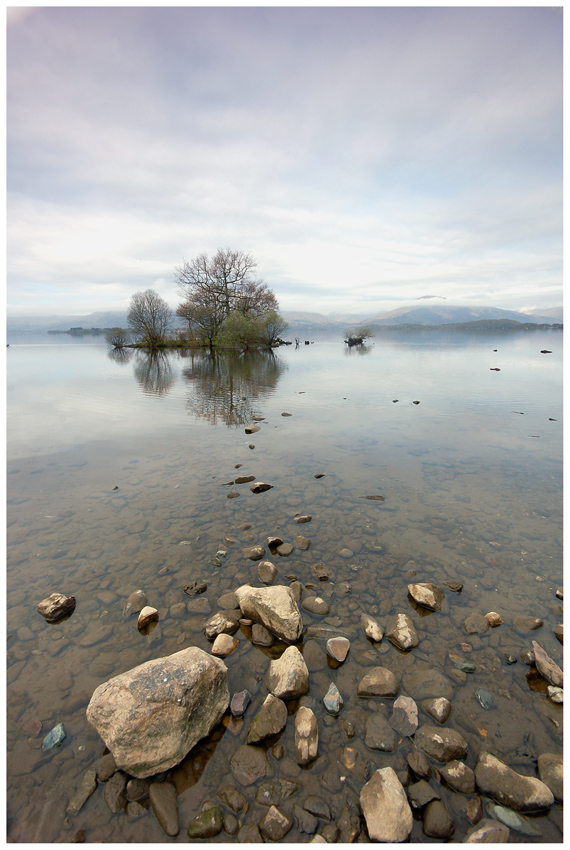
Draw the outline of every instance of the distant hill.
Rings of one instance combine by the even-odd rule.
[[[98,312],[85,315],[77,315],[63,316],[59,315],[45,316],[24,316],[7,318],[7,329],[12,332],[38,332],[52,330],[67,330],[72,327],[90,328],[95,327],[126,327],[126,311],[124,312]]]
[[[551,323],[558,320],[543,314],[539,315],[519,312],[490,307],[474,307],[443,305],[405,307],[372,316],[366,321],[380,325],[399,325],[403,324],[426,325],[434,326],[448,324],[457,324],[476,321],[501,319],[522,322]]]

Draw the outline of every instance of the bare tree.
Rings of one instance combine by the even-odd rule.
[[[278,309],[278,303],[273,293],[263,281],[254,274],[258,262],[249,254],[227,248],[218,250],[211,260],[205,252],[175,270],[175,278],[180,287],[181,293],[189,300],[197,299],[202,306],[207,303],[209,309],[223,314],[224,318],[237,311],[244,315],[255,316],[267,311]]]
[[[180,303],[175,314],[188,322],[189,331],[201,338],[207,340],[211,347],[226,317],[224,310],[215,297],[211,297],[207,292],[197,291],[188,297],[184,302]]]
[[[116,348],[122,348],[130,343],[130,334],[126,329],[120,328],[113,328],[105,334],[106,342]]]
[[[165,301],[153,289],[149,289],[144,292],[135,293],[132,297],[127,317],[128,324],[135,336],[151,348],[155,347],[165,341],[167,332],[172,318],[172,312]]]

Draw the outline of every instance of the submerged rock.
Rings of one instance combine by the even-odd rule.
[[[261,708],[254,718],[250,727],[247,738],[247,744],[255,744],[269,737],[279,733],[285,726],[287,722],[287,707],[283,701],[269,693],[264,702]]]
[[[217,725],[229,704],[229,693],[226,681],[227,669],[223,661],[212,656],[197,647],[191,647],[164,658],[154,659],[113,678],[96,689],[87,708],[87,719],[94,726],[114,757],[118,767],[137,777],[145,777],[172,767],[180,762],[194,745]]]
[[[193,580],[183,585],[183,590],[186,595],[193,597],[199,594],[204,593],[207,589],[207,583],[203,581],[199,580]]]
[[[397,738],[396,734],[389,724],[386,718],[382,716],[378,711],[367,717],[365,728],[365,745],[371,749],[386,752],[391,752],[395,750],[397,742]]]
[[[467,833],[464,843],[507,843],[509,836],[509,829],[505,825],[498,821],[493,819],[483,819]]]
[[[179,826],[176,788],[172,782],[165,781],[163,782],[152,782],[149,788],[149,795],[152,808],[155,815],[161,827],[166,834],[173,837],[179,834]]]
[[[537,641],[533,640],[532,643],[536,666],[541,676],[553,686],[563,688],[563,673],[561,669],[550,657],[543,648]]]
[[[344,637],[335,637],[328,640],[326,646],[327,655],[334,660],[340,663],[344,662],[350,649],[350,641]]]
[[[486,689],[480,686],[475,692],[475,696],[483,709],[487,710],[491,710],[496,708],[497,706],[496,702],[492,694]]]
[[[37,610],[44,618],[48,623],[54,623],[71,614],[75,610],[76,604],[76,600],[74,596],[64,594],[55,592],[45,599],[40,602],[37,606]]]
[[[254,493],[259,493],[267,491],[273,488],[273,485],[268,484],[260,481],[250,484],[250,490]]]
[[[326,711],[331,715],[336,716],[340,713],[344,703],[341,695],[337,687],[334,683],[331,683],[323,700]]]
[[[367,673],[360,682],[357,689],[358,696],[365,697],[395,697],[400,689],[399,683],[394,673],[386,668],[382,667],[376,667]]]
[[[42,746],[42,750],[47,750],[56,748],[62,743],[66,736],[66,732],[63,723],[59,723],[47,734],[43,740]]]
[[[239,718],[243,717],[251,701],[251,694],[246,688],[245,690],[235,693],[232,697],[230,705],[230,711],[233,717]]]
[[[381,642],[384,636],[384,628],[378,623],[376,619],[364,613],[361,616],[361,626],[368,638],[375,642]]]
[[[264,557],[265,553],[265,548],[260,545],[256,545],[247,547],[242,550],[243,556],[251,560],[260,560]]]
[[[123,616],[128,617],[135,613],[139,613],[147,604],[147,598],[144,592],[140,589],[132,592],[127,599],[123,611]]]
[[[277,659],[270,662],[266,683],[268,691],[281,699],[295,699],[309,692],[309,672],[302,655],[296,647],[291,646]]]
[[[540,829],[536,826],[527,818],[510,809],[487,801],[486,808],[490,816],[504,824],[519,833],[531,836],[539,836],[542,834]]]
[[[439,611],[445,598],[444,593],[440,587],[431,583],[408,584],[408,592],[417,604],[432,611]]]
[[[563,759],[562,755],[549,753],[538,755],[538,772],[540,780],[548,786],[557,801],[563,802]]]
[[[405,841],[411,833],[413,819],[411,809],[408,803],[405,791],[392,767],[386,767],[376,771],[371,778],[362,788],[360,794],[360,803],[368,831],[371,840],[386,843],[397,843]]]
[[[272,770],[265,750],[261,747],[244,744],[239,747],[230,759],[230,768],[235,779],[243,786],[248,786],[265,777],[271,774]]]
[[[302,705],[298,710],[295,717],[295,750],[297,763],[301,765],[306,765],[316,758],[318,750],[318,730],[316,717],[311,709]]]
[[[483,634],[487,632],[489,628],[489,621],[482,615],[475,612],[467,616],[462,625],[464,631],[468,634]]]
[[[436,800],[429,803],[426,807],[423,814],[423,830],[426,836],[437,839],[443,840],[451,837],[455,830],[455,824],[442,800]]]
[[[216,805],[194,818],[190,824],[187,835],[191,839],[205,839],[212,838],[219,834],[223,828],[223,817],[220,809]]]
[[[394,701],[392,715],[390,719],[390,726],[402,735],[408,737],[414,735],[418,727],[418,709],[416,703],[411,697],[401,695]]]
[[[419,644],[419,639],[411,618],[407,614],[397,613],[392,619],[386,632],[386,636],[394,646],[403,651],[408,651]]]
[[[218,612],[211,617],[207,621],[204,629],[204,633],[209,640],[214,640],[218,635],[225,634],[232,634],[239,629],[239,621],[234,617],[229,616],[221,612]]]
[[[292,591],[289,587],[279,586],[259,588],[244,585],[235,591],[242,614],[255,622],[259,622],[275,635],[285,641],[291,643],[295,642],[300,637],[303,627],[301,615]]]
[[[448,728],[434,727],[424,725],[419,728],[416,733],[414,739],[417,746],[426,753],[437,761],[442,762],[447,762],[457,759],[462,759],[466,757],[468,752],[468,745],[464,738],[456,731]]]
[[[462,762],[457,760],[452,760],[443,766],[440,771],[441,775],[449,787],[458,792],[466,794],[473,794],[475,791],[475,776],[473,771],[466,765]]]
[[[66,813],[73,817],[79,812],[87,800],[96,789],[97,785],[97,778],[95,770],[91,769],[86,771],[80,786],[72,797],[66,809]]]
[[[274,806],[271,806],[265,816],[260,820],[259,825],[260,832],[271,841],[280,841],[289,831],[293,824],[292,818],[286,813],[281,811]]]
[[[537,778],[519,774],[490,753],[481,751],[475,769],[475,777],[477,786],[482,793],[491,797],[500,804],[519,811],[538,811],[550,807],[554,801],[553,793],[544,782]]]

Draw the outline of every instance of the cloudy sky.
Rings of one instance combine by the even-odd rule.
[[[86,313],[126,307],[133,292],[153,287],[174,307],[179,301],[173,270],[186,259],[227,246],[254,254],[259,272],[276,293],[282,309],[326,312],[382,312],[427,295],[444,296],[451,303],[517,308],[544,308],[562,303],[562,10],[552,7],[237,8],[41,7],[8,12],[8,314]]]

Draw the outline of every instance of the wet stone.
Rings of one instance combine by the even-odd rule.
[[[254,493],[258,493],[265,492],[273,488],[273,485],[258,481],[250,484],[250,490]]]
[[[427,805],[423,814],[423,829],[426,836],[433,838],[442,840],[451,837],[455,830],[455,825],[447,809],[441,800],[435,800]]]
[[[283,557],[289,556],[294,550],[293,544],[285,542],[278,546],[276,550],[279,555]]]
[[[411,618],[407,614],[399,613],[392,618],[389,624],[386,632],[386,636],[394,646],[403,651],[408,651],[419,644],[419,639]]]
[[[422,779],[421,780],[408,786],[407,793],[410,804],[413,809],[421,809],[433,800],[441,800],[440,796],[426,780]]]
[[[224,593],[219,597],[218,602],[218,606],[223,610],[238,610],[239,606],[236,595],[233,591],[229,591]]]
[[[533,666],[535,663],[535,656],[533,650],[525,650],[520,653],[519,657],[522,662],[523,663],[528,666]]]
[[[444,593],[441,588],[434,584],[429,583],[408,584],[408,592],[417,604],[432,611],[437,611],[441,610],[441,606],[445,598]]]
[[[538,670],[542,677],[550,684],[557,687],[563,687],[563,673],[561,669],[546,652],[542,646],[537,641],[533,640],[532,645],[535,658],[535,663]]]
[[[282,699],[295,699],[309,692],[309,673],[302,655],[296,647],[292,646],[287,648],[280,658],[270,662],[266,683],[267,689],[276,696]]]
[[[457,731],[448,728],[434,727],[423,725],[417,731],[415,737],[415,744],[429,756],[440,762],[448,762],[454,759],[461,759],[466,757],[468,752],[468,746],[466,741]]]
[[[93,768],[95,769],[98,781],[105,782],[114,774],[117,769],[114,757],[112,753],[108,753],[99,759],[94,763]]]
[[[548,697],[556,704],[563,704],[563,689],[552,685],[548,685],[547,690]]]
[[[268,536],[267,539],[267,544],[270,549],[271,550],[275,549],[284,542],[282,538],[278,536]]]
[[[128,818],[133,820],[145,815],[147,814],[147,809],[142,804],[137,801],[129,801],[126,805],[126,814]]]
[[[530,616],[515,616],[513,619],[513,627],[520,632],[527,632],[537,630],[543,626],[543,621],[542,619]]]
[[[486,804],[486,809],[489,816],[497,820],[516,832],[531,836],[542,836],[542,831],[527,818],[510,809],[488,801]]]
[[[381,714],[377,712],[369,716],[366,721],[365,730],[365,743],[368,748],[385,752],[391,752],[395,750],[397,742],[397,738],[396,734],[387,721]]]
[[[231,786],[225,786],[218,791],[217,795],[227,807],[231,809],[233,813],[238,813],[243,809],[247,802],[246,797],[238,790]]]
[[[363,613],[360,620],[361,626],[365,633],[366,637],[375,642],[381,642],[384,636],[384,628],[378,623],[376,619],[369,615]]]
[[[306,798],[303,804],[304,809],[316,817],[331,821],[331,812],[328,803],[319,797],[317,796],[311,795]]]
[[[299,515],[294,517],[294,522],[298,524],[311,522],[309,521],[313,520],[311,515]]]
[[[271,584],[275,579],[278,573],[277,568],[269,561],[264,560],[259,564],[258,569],[258,574],[260,581],[266,584]]]
[[[556,637],[561,644],[563,644],[563,624],[558,624],[553,628],[553,632]]]
[[[239,641],[230,635],[223,633],[218,635],[215,639],[211,649],[211,654],[218,657],[226,657],[232,653],[239,645]]]
[[[239,827],[239,823],[235,815],[229,813],[224,816],[223,821],[223,831],[227,834],[231,836],[235,835],[238,831]]]
[[[293,805],[293,814],[295,818],[297,830],[301,833],[312,835],[315,833],[318,827],[318,819],[306,810],[297,805]]]
[[[463,621],[462,627],[467,634],[483,634],[487,632],[489,628],[489,624],[483,615],[476,613],[472,613]]]
[[[237,619],[219,612],[207,620],[204,630],[204,633],[208,639],[213,640],[220,634],[232,634],[239,629],[239,623]]]
[[[327,655],[334,660],[340,663],[344,662],[348,654],[350,647],[350,641],[344,637],[337,637],[328,639],[326,646]]]
[[[401,695],[394,701],[392,715],[390,719],[390,726],[400,734],[406,737],[412,736],[415,732],[418,726],[418,709],[416,703],[412,698]]]
[[[496,702],[492,694],[486,689],[480,686],[475,692],[475,696],[478,701],[483,709],[488,710],[492,710],[497,707]]]
[[[214,837],[222,831],[223,827],[223,818],[221,810],[216,805],[193,819],[188,829],[188,837],[191,839],[205,839]]]
[[[490,612],[485,615],[485,619],[487,620],[489,624],[492,628],[496,628],[502,624],[502,619],[497,612]]]
[[[178,810],[176,788],[171,782],[166,781],[164,782],[151,782],[149,789],[149,796],[152,808],[156,818],[164,832],[171,837],[178,835],[179,831],[179,827]]]
[[[538,755],[538,773],[540,780],[546,784],[553,794],[556,800],[562,802],[563,800],[563,759],[562,755],[549,753]]]
[[[250,785],[271,773],[271,767],[266,754],[265,750],[259,747],[244,744],[239,747],[230,759],[230,766],[234,777],[241,785],[246,786]]]
[[[457,593],[461,592],[463,588],[463,584],[457,580],[450,580],[443,582],[443,585],[448,588],[452,592]]]
[[[120,771],[116,771],[113,775],[104,785],[104,796],[105,802],[110,811],[115,814],[122,810],[125,806],[126,802],[126,789],[127,777]]]
[[[462,762],[457,760],[452,760],[442,767],[440,770],[441,775],[449,787],[455,791],[466,794],[471,794],[475,792],[475,776],[473,771]]]
[[[271,646],[274,642],[273,636],[265,627],[256,623],[252,625],[252,642],[257,645],[264,646]]]
[[[289,831],[293,824],[292,818],[286,813],[281,811],[274,806],[271,806],[266,815],[259,821],[259,828],[264,837],[272,841],[280,841]]]
[[[342,709],[344,703],[341,695],[337,687],[334,683],[331,683],[323,700],[326,711],[333,716],[337,716]]]
[[[256,545],[244,548],[242,551],[243,556],[251,560],[259,560],[263,558],[265,554],[265,548],[260,545]]]
[[[497,803],[519,811],[539,811],[550,807],[554,801],[553,793],[544,782],[537,778],[519,774],[500,760],[488,752],[481,752],[475,767],[475,777],[477,788],[484,794],[494,799]]]
[[[358,815],[345,806],[341,812],[337,821],[337,825],[339,832],[339,843],[344,844],[351,843],[355,843],[360,833],[360,819]]]
[[[400,686],[395,674],[386,668],[382,667],[376,667],[369,671],[360,682],[358,686],[358,696],[365,697],[395,697],[399,690]]]
[[[261,708],[254,718],[250,727],[247,738],[247,744],[254,744],[278,733],[284,728],[287,722],[287,708],[284,702],[280,699],[268,694]]]
[[[183,590],[186,595],[193,597],[199,594],[203,593],[207,590],[207,586],[206,582],[199,580],[193,580],[183,585]]]
[[[239,476],[235,478],[235,484],[241,484],[248,483],[256,480],[254,475],[250,475],[248,476]]]
[[[407,754],[407,762],[413,773],[421,779],[428,779],[431,774],[431,768],[426,755],[423,752],[417,751]]]
[[[174,619],[178,619],[184,616],[187,612],[187,608],[186,603],[182,602],[180,603],[176,603],[170,607],[169,612],[169,616]]]
[[[70,615],[75,610],[76,604],[75,597],[68,595],[56,592],[40,602],[37,606],[37,610],[44,618],[48,623],[54,623]]]
[[[295,546],[300,549],[304,551],[308,550],[310,548],[311,542],[310,540],[302,535],[297,535],[294,539]]]
[[[302,787],[299,783],[282,778],[268,780],[261,782],[256,791],[255,802],[260,805],[268,807],[273,805],[278,806],[285,800],[297,793]]]
[[[138,802],[148,797],[150,784],[148,779],[133,778],[128,781],[126,787],[126,796],[129,801],[136,801]]]
[[[81,809],[91,795],[96,789],[97,785],[96,774],[95,770],[91,769],[84,774],[81,784],[71,798],[66,810],[67,814],[74,817]]]
[[[264,843],[263,838],[256,823],[251,823],[242,826],[238,832],[238,843]]]
[[[405,791],[392,767],[386,767],[375,771],[371,778],[362,788],[360,794],[360,803],[370,838],[373,842],[396,843],[405,841],[411,832],[413,820],[412,814]]]
[[[329,613],[330,610],[328,605],[322,597],[314,596],[309,596],[302,600],[301,605],[304,609],[311,613],[323,616]]]
[[[507,843],[509,836],[509,829],[502,823],[494,819],[483,819],[467,833],[464,843]]]
[[[563,599],[563,587],[558,587],[556,591],[556,597],[560,599]]]

